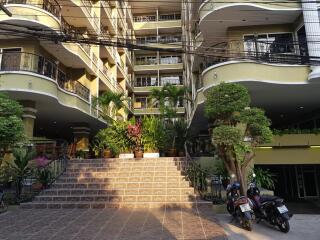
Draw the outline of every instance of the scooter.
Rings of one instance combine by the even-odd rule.
[[[255,178],[255,174],[253,174],[253,181],[249,185],[247,192],[247,197],[252,200],[254,213],[257,219],[257,224],[263,219],[271,224],[279,227],[280,231],[285,233],[289,232],[290,228],[289,220],[293,215],[284,204],[284,200],[276,196],[261,196],[259,188],[257,186]]]
[[[249,231],[253,230],[252,229],[252,223],[253,215],[252,204],[250,200],[245,196],[240,196],[239,192],[240,188],[240,184],[236,182],[227,187],[227,195],[228,199],[227,204],[227,211],[236,219],[237,219],[241,226],[245,229]]]

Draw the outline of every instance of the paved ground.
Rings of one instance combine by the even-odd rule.
[[[205,239],[223,240],[226,239],[225,234],[221,226],[217,225],[215,215],[210,207],[201,207],[194,209],[169,208],[145,210],[133,209],[62,209],[58,210],[44,209],[33,209],[29,210],[19,209],[10,210],[6,213],[0,215],[0,239],[3,240],[72,240],[98,240],[102,239],[131,240],[146,239],[144,240],[161,239],[165,240],[178,239],[192,239],[196,240]]]
[[[228,240],[304,240],[319,240],[320,215],[314,215],[298,214],[294,215],[290,221],[291,229],[289,233],[285,234],[281,232],[276,228],[263,222],[253,225],[253,231],[249,232],[241,228],[234,222],[230,223],[231,218],[230,215],[224,214],[219,214],[215,216],[217,217],[224,228],[227,234]]]

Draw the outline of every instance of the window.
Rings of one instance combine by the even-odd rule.
[[[21,61],[21,48],[12,48],[8,49],[2,49],[1,60],[1,70],[4,71],[17,71],[22,69],[20,69]]]
[[[183,80],[182,76],[173,75],[170,75],[166,76],[161,76],[160,78],[160,82],[161,86],[163,86],[167,84],[178,85],[183,85]]]
[[[154,86],[158,86],[158,80],[157,76],[137,76],[136,78],[135,87],[139,87]]]
[[[140,57],[136,57],[136,64],[139,65],[153,65],[157,64],[157,57],[155,56],[138,56]]]
[[[248,35],[244,36],[244,48],[247,53],[248,56],[253,55],[251,56],[260,55],[265,55],[266,53],[270,54],[283,53],[294,53],[293,37],[292,33],[275,33],[271,34]]]
[[[161,56],[160,59],[160,63],[163,64],[177,64],[182,62],[182,60],[181,56]]]

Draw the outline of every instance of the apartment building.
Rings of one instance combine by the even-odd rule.
[[[192,90],[193,103],[187,107],[187,114],[192,132],[197,137],[194,148],[196,153],[204,155],[212,150],[209,137],[208,130],[210,123],[204,116],[204,107],[206,92],[221,82],[241,83],[247,87],[251,95],[252,105],[265,109],[268,116],[272,121],[272,127],[276,130],[273,142],[260,147],[256,149],[255,165],[268,169],[273,173],[277,179],[275,193],[288,198],[297,199],[320,198],[320,137],[314,129],[320,129],[319,89],[319,45],[320,29],[318,11],[318,5],[311,1],[279,3],[250,2],[246,1],[217,3],[212,0],[204,1],[183,1],[182,9],[183,33],[186,38],[186,50],[202,54],[186,54],[185,64],[186,74],[186,83]]]
[[[166,84],[170,84],[178,86],[183,86],[184,82],[183,71],[182,37],[181,12],[181,1],[176,0],[171,2],[165,1],[151,1],[147,3],[136,1],[131,2],[134,18],[134,27],[136,42],[139,45],[157,49],[159,50],[147,49],[140,49],[135,51],[135,55],[133,91],[133,110],[135,115],[139,116],[149,114],[160,114],[158,103],[150,97],[152,88],[160,88]],[[185,114],[184,102],[181,102],[177,108],[177,113],[182,116]]]
[[[106,119],[101,118],[99,108],[93,104],[93,99],[107,91],[122,93],[129,98],[131,94],[131,77],[133,73],[133,64],[132,53],[129,49],[115,46],[95,45],[85,43],[67,42],[62,40],[71,36],[77,36],[81,38],[101,39],[124,43],[134,38],[133,24],[133,17],[127,1],[101,1],[67,0],[60,1],[52,0],[2,0],[3,5],[13,14],[8,17],[4,12],[0,12],[1,27],[0,50],[1,48],[0,91],[5,91],[13,98],[20,101],[24,107],[24,118],[26,133],[30,140],[67,139],[70,143],[74,140],[77,145],[77,150],[88,150],[89,137],[94,135],[98,130],[106,126]],[[115,115],[111,110],[107,117],[114,119],[120,118],[126,119],[128,114],[132,114],[129,104],[127,111],[121,110]]]

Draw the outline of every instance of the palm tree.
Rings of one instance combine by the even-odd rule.
[[[166,84],[160,89],[155,89],[157,88],[152,89],[151,97],[155,99],[159,102],[159,105],[160,113],[168,118],[172,119],[176,117],[177,113],[177,107],[180,100],[188,100],[186,96],[185,97],[187,90],[188,92],[188,88],[184,86],[178,86],[180,87],[170,84]]]
[[[110,118],[110,111],[112,111],[112,114],[115,114],[122,108],[126,109],[126,104],[124,103],[129,101],[129,100],[125,95],[123,92],[119,93],[115,93],[110,91],[106,91],[100,96],[95,98],[93,102],[94,106],[98,106],[101,108],[102,112],[102,116],[105,120]]]
[[[163,86],[161,89],[155,88],[154,87],[151,91],[151,98],[155,99],[159,104],[159,108],[161,115],[165,115],[166,109],[165,102],[167,95],[165,90]]]

